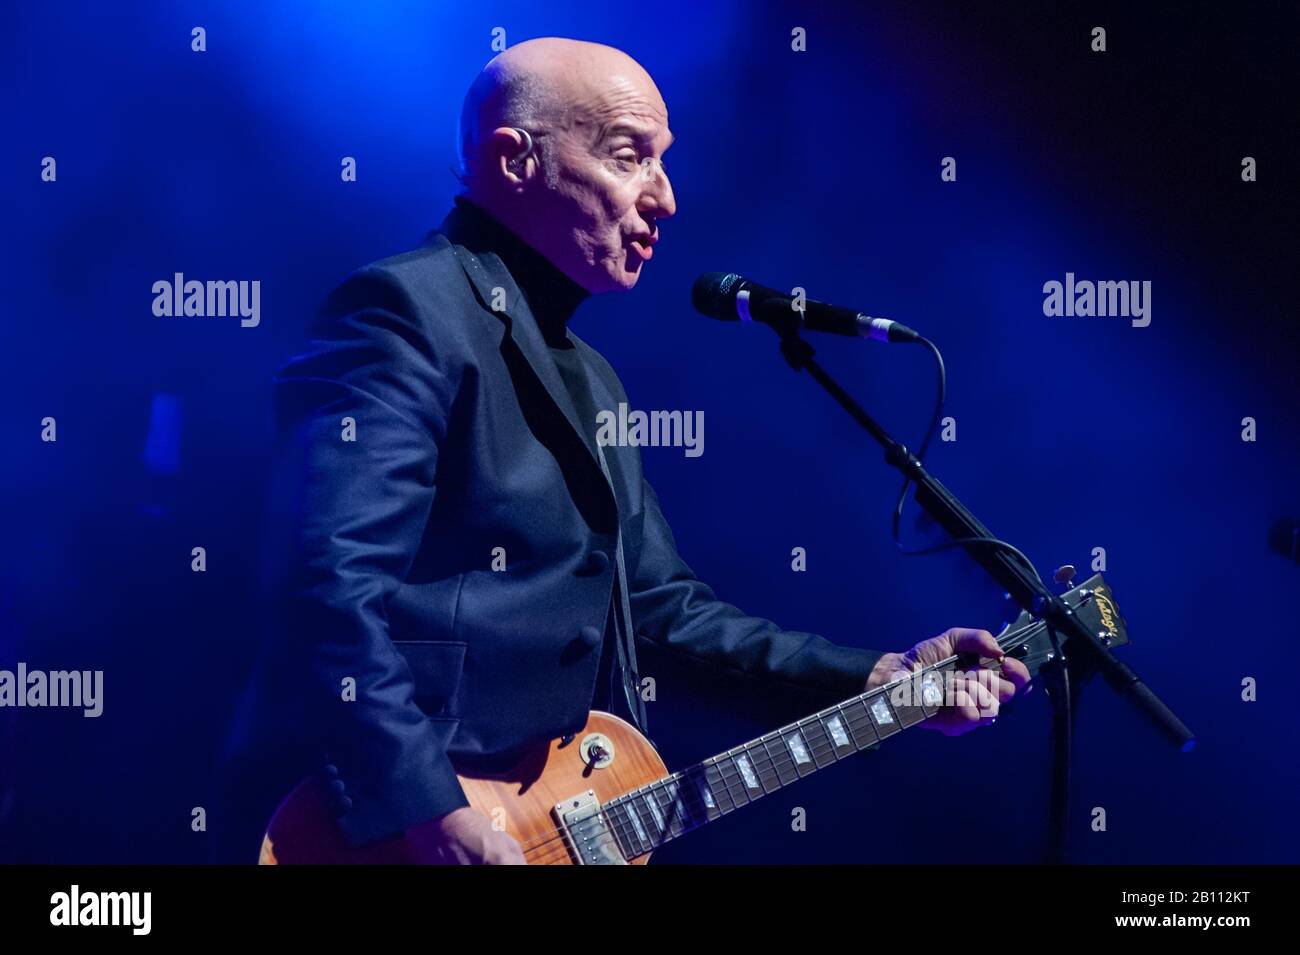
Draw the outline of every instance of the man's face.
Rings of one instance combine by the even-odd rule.
[[[597,92],[576,94],[571,121],[547,134],[544,174],[547,185],[543,211],[555,240],[548,252],[553,261],[587,290],[593,293],[633,288],[659,237],[657,221],[673,215],[677,207],[661,157],[672,143],[665,104],[647,75],[615,76]]]

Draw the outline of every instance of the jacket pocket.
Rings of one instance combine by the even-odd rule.
[[[429,716],[445,716],[454,714],[455,696],[462,674],[467,644],[459,641],[426,641],[394,640],[394,645],[406,660],[414,682],[416,704]]]

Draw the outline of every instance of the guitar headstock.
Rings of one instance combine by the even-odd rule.
[[[1096,574],[1061,597],[1078,617],[1086,623],[1106,647],[1113,648],[1129,644],[1126,623],[1120,613],[1111,590],[1100,574]]]
[[[1060,598],[1087,627],[1110,649],[1129,643],[1126,625],[1109,586],[1100,574],[1096,574],[1087,580],[1062,594]],[[1008,655],[1019,659],[1029,670],[1032,676],[1036,676],[1043,665],[1055,658],[1055,648],[1045,623],[1022,610],[1018,617],[997,636],[998,641]],[[1069,650],[1068,641],[1064,649]]]

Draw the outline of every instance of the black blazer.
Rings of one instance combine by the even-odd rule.
[[[517,284],[463,211],[457,209],[419,249],[361,268],[331,294],[316,324],[308,352],[292,359],[274,379],[279,446],[272,542],[276,612],[272,651],[293,673],[331,764],[340,827],[355,844],[365,843],[467,804],[449,757],[499,754],[582,727],[591,703],[612,588],[617,529],[622,529],[636,639],[699,662],[824,694],[828,702],[859,693],[879,653],[837,646],[815,635],[787,631],[718,600],[680,558],[656,497],[643,477],[638,447],[606,447],[611,487]],[[579,340],[600,408],[628,399],[610,364]],[[505,570],[492,570],[494,548],[504,548]],[[504,311],[493,311],[494,288],[504,289]]]

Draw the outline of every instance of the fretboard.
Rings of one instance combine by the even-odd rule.
[[[882,741],[937,714],[944,702],[945,674],[958,667],[955,656],[885,686],[866,692],[605,803],[601,810],[626,859],[637,858],[686,833],[715,820],[862,750],[875,747]]]

